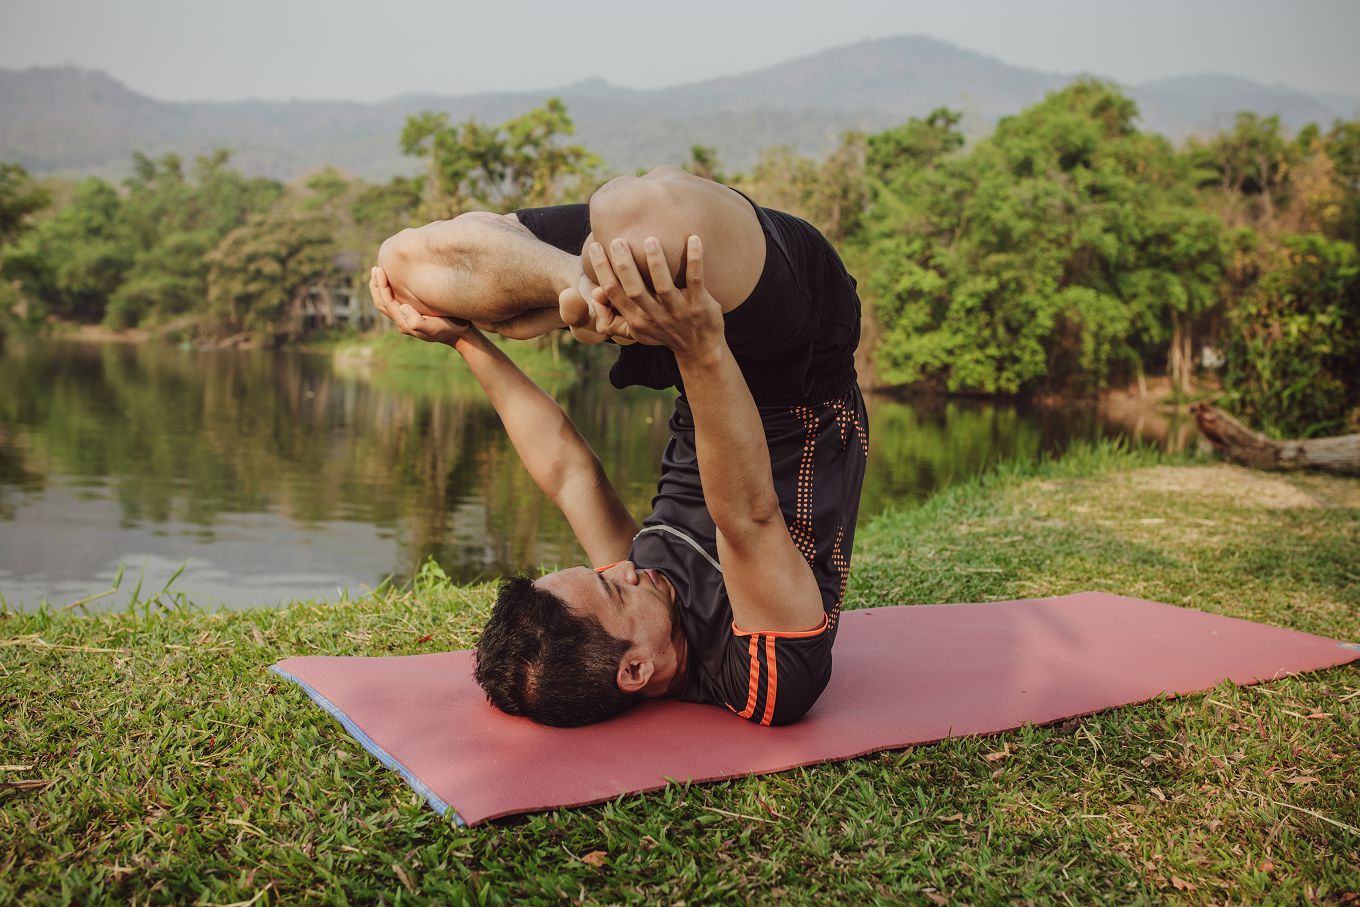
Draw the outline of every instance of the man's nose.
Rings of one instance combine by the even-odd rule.
[[[596,569],[596,573],[615,573],[617,578],[626,584],[635,585],[639,582],[639,575],[635,563],[626,559]]]

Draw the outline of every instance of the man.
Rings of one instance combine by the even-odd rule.
[[[768,726],[795,721],[816,701],[831,675],[831,651],[846,583],[867,447],[867,421],[852,365],[860,315],[855,286],[832,247],[808,223],[762,207],[731,189],[670,167],[610,182],[585,204],[526,210],[502,217],[478,213],[404,232],[385,242],[371,285],[375,304],[407,334],[453,345],[487,393],[524,464],[540,488],[560,507],[593,565],[505,583],[478,645],[476,677],[496,707],[549,724],[569,726],[605,719],[646,698],[669,696],[725,706],[742,718]],[[589,343],[608,338],[623,345],[610,374],[613,384],[679,388],[652,513],[638,529],[589,447],[555,402],[518,370],[470,321],[515,338],[566,326]]]

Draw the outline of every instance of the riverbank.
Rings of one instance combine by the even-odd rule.
[[[1156,438],[1174,453],[1190,448],[1196,435],[1189,405],[1218,396],[1222,388],[1216,376],[1210,373],[1196,378],[1189,393],[1178,393],[1167,376],[1150,376],[1126,386],[1112,387],[1087,395],[1038,394],[1020,399],[1039,407],[1093,406],[1109,422],[1125,426],[1131,433]],[[362,334],[342,330],[314,335],[284,348],[333,354],[338,370],[390,386],[429,388],[430,371],[447,368],[447,351],[437,344],[420,344],[395,331],[372,331]],[[547,385],[565,386],[578,376],[583,362],[589,362],[593,353],[568,352],[573,342],[559,337],[555,350],[550,339],[543,342],[498,341],[498,345],[535,380]],[[190,315],[150,328],[111,329],[102,325],[51,321],[53,336],[78,342],[132,344],[184,340],[195,322]],[[867,339],[856,353],[856,364],[864,391],[899,399],[931,398],[1014,402],[1015,395],[952,394],[923,387],[880,385],[874,380],[875,370],[869,357],[872,345]],[[208,348],[256,349],[268,346],[262,337],[245,334],[210,344]],[[866,320],[866,335],[872,330]]]
[[[462,364],[459,355],[443,344],[422,342],[395,331],[379,332],[342,338],[316,349],[329,350],[338,373],[353,375],[378,385],[400,390],[439,390],[451,387],[476,387],[476,381]],[[569,387],[580,374],[580,365],[564,352],[560,343],[507,341],[492,337],[498,347],[528,375],[543,387],[555,391]]]
[[[1335,901],[1360,887],[1360,803],[1353,780],[1360,772],[1360,672],[1345,667],[1241,690],[1232,687],[990,738],[966,739],[760,778],[689,787],[463,831],[446,825],[299,692],[264,669],[279,658],[304,654],[407,654],[471,646],[492,599],[491,585],[454,586],[427,568],[413,589],[335,604],[235,612],[0,614],[0,705],[7,725],[0,758],[0,901],[268,903],[323,899],[417,903],[729,901],[825,902],[835,892],[848,902],[993,903],[1013,898],[1081,903]],[[1274,476],[1184,457],[1102,447],[1077,449],[1060,462],[999,470],[862,527],[847,605],[1001,599],[1103,589],[1348,639],[1360,639],[1360,481],[1314,476]]]

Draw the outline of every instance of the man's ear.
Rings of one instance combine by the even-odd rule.
[[[649,659],[645,659],[632,653],[627,653],[621,660],[616,680],[619,689],[627,693],[641,692],[646,686],[654,672],[654,663]]]

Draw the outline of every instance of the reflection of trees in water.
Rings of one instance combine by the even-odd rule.
[[[1033,420],[1025,418],[1012,406],[949,399],[907,402],[875,395],[867,400],[870,419],[870,453],[863,497],[863,514],[867,516],[882,509],[888,503],[922,499],[933,489],[974,475],[1000,460],[1035,456],[1042,447],[1043,433]]]
[[[200,526],[206,541],[223,514],[270,511],[309,526],[342,519],[370,523],[396,535],[402,555],[393,572],[409,575],[430,555],[460,579],[506,574],[535,565],[572,562],[582,557],[565,520],[537,490],[506,439],[499,420],[474,385],[449,387],[437,394],[409,394],[336,377],[326,357],[257,351],[188,352],[165,346],[30,342],[10,344],[0,361],[0,380],[15,391],[0,401],[0,493],[41,488],[49,473],[113,490],[124,526],[176,522]],[[565,404],[614,476],[632,510],[645,515],[666,435],[667,399],[657,394],[618,393],[600,380],[565,392]]]
[[[15,518],[16,493],[30,493],[39,491],[46,485],[46,476],[29,468],[26,452],[13,432],[8,430],[4,422],[0,422],[0,521]]]
[[[13,518],[13,490],[41,490],[50,475],[114,491],[124,526],[176,522],[199,526],[206,541],[224,514],[270,511],[307,526],[345,520],[369,524],[395,536],[401,553],[393,572],[407,576],[432,555],[451,576],[467,580],[580,561],[583,557],[565,520],[539,492],[520,464],[494,412],[475,387],[454,382],[436,394],[382,388],[333,374],[328,357],[260,351],[192,352],[156,345],[127,346],[48,342],[10,342],[0,361],[0,506],[0,518]],[[1025,412],[1009,405],[952,400],[929,403],[870,398],[871,451],[862,511],[867,516],[894,502],[918,499],[936,487],[974,475],[999,459],[1027,458],[1106,431],[1092,409],[1053,409]],[[561,394],[564,406],[602,460],[631,511],[640,518],[648,513],[667,430],[672,394],[611,388],[602,374],[590,374]]]

